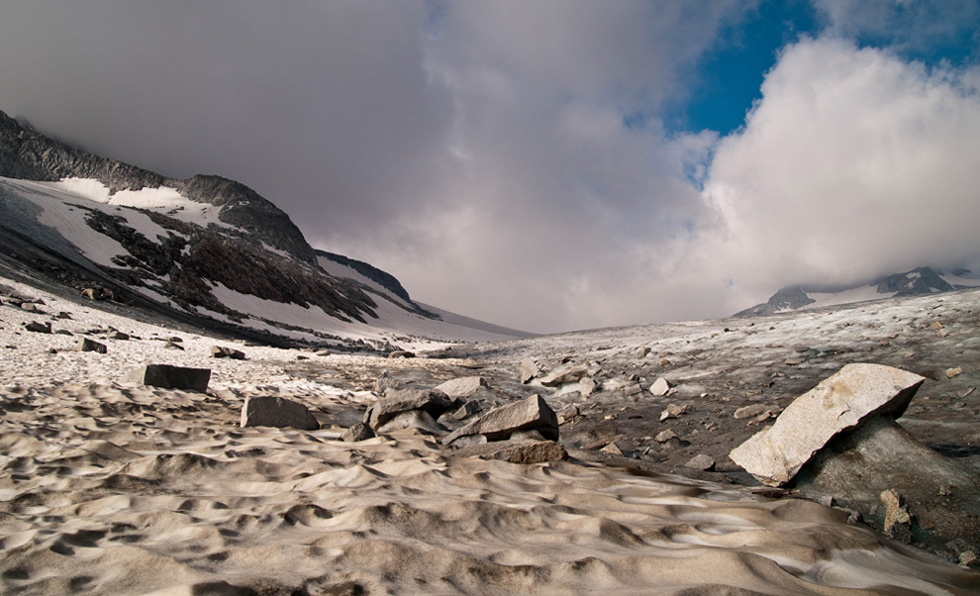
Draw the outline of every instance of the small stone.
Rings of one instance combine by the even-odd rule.
[[[185,350],[182,346],[177,343],[172,341],[173,340],[168,340],[164,345],[164,349],[178,350],[183,351]]]
[[[83,352],[94,352],[102,354],[107,354],[107,347],[106,345],[86,337],[81,337],[76,344],[76,350]]]
[[[936,332],[936,335],[941,338],[945,338],[946,337],[950,334],[950,330],[945,328]]]
[[[588,397],[592,395],[595,391],[597,387],[596,382],[590,377],[583,377],[579,382],[579,392],[582,397]]]
[[[689,468],[704,471],[711,471],[715,466],[716,462],[712,457],[706,454],[698,454],[683,465]]]
[[[659,443],[665,443],[673,439],[677,439],[678,435],[671,429],[666,430],[662,431],[655,436],[654,440]]]
[[[558,419],[559,425],[563,424],[571,420],[580,415],[580,409],[574,405],[570,405],[562,410],[558,415]]]
[[[661,357],[659,361],[659,366],[661,367],[665,367],[671,365],[671,361],[665,357]]]
[[[752,404],[737,409],[734,413],[734,418],[739,420],[756,417],[763,413],[768,413],[768,406],[761,404]]]
[[[962,368],[958,367],[953,368],[948,368],[945,372],[947,378],[953,378],[963,373]]]
[[[794,366],[802,364],[806,361],[806,357],[802,357],[792,356],[794,357],[789,357],[784,360],[784,364],[791,366]]]
[[[389,371],[386,369],[380,373],[379,377],[375,380],[374,387],[374,391],[380,395],[385,395],[387,390],[395,387],[394,381],[391,379]]]
[[[636,358],[642,359],[646,357],[650,352],[650,348],[646,346],[638,348],[635,354]]]
[[[372,438],[376,435],[371,428],[365,423],[357,423],[348,428],[342,436],[342,440],[346,442],[358,442]]]
[[[414,353],[406,350],[397,350],[388,354],[388,359],[411,358],[415,358],[416,356]]]
[[[246,357],[245,353],[239,350],[224,346],[214,345],[210,349],[213,358],[226,358],[240,360],[244,360]]]
[[[649,390],[651,394],[658,397],[665,396],[673,386],[667,379],[660,377],[651,385]]]
[[[541,369],[537,362],[532,358],[524,358],[520,364],[520,382],[523,384],[529,383],[528,382],[541,374]]]
[[[944,328],[943,324],[937,321],[931,324],[931,329],[936,332],[937,332]]]
[[[623,456],[623,451],[619,448],[615,442],[611,442],[601,449],[600,450],[601,452],[613,455]]]
[[[885,508],[885,517],[883,529],[886,534],[892,534],[896,525],[901,524],[908,525],[911,521],[911,516],[904,504],[901,496],[895,489],[890,489],[880,493],[879,500]]]
[[[107,337],[109,339],[122,341],[126,341],[130,339],[130,335],[120,331],[116,330],[111,330]]]
[[[625,388],[624,393],[628,396],[632,396],[641,393],[642,387],[638,383],[629,386]]]
[[[25,329],[30,332],[49,334],[53,333],[52,332],[51,322],[41,323],[36,321],[32,321],[32,322],[25,324]]]
[[[668,419],[672,418],[676,418],[687,411],[687,406],[682,407],[675,404],[669,404],[662,412],[659,419],[662,422]]]

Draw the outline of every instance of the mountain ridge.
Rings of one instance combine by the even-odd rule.
[[[382,346],[391,346],[393,339],[432,335],[447,341],[501,339],[499,334],[449,324],[411,300],[397,278],[366,263],[312,248],[286,213],[242,183],[209,174],[179,180],[93,154],[48,137],[0,112],[0,212],[0,226],[5,232],[2,248],[18,267],[33,269],[80,290],[93,285],[104,286],[105,294],[143,304],[148,300],[164,310],[233,328],[341,346],[369,337]],[[325,258],[333,264],[330,272],[321,265]]]
[[[742,317],[766,315],[790,311],[897,297],[919,296],[980,286],[980,279],[970,278],[971,272],[963,269],[957,269],[948,274],[927,266],[921,266],[902,273],[895,273],[877,277],[872,280],[850,284],[800,284],[782,287],[765,302],[736,313],[732,317]]]

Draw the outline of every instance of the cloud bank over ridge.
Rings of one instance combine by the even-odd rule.
[[[742,126],[730,132],[669,127],[664,113],[691,95],[706,51],[724,51],[723,34],[765,13],[765,2],[493,2],[294,3],[273,9],[256,2],[148,3],[101,0],[81,6],[42,1],[10,3],[0,30],[0,109],[86,148],[175,176],[214,172],[247,183],[289,213],[314,245],[370,262],[397,275],[415,298],[462,314],[536,332],[727,315],[764,299],[780,286],[801,281],[849,281],[922,264],[957,265],[979,256],[980,161],[971,145],[980,133],[980,70],[969,52],[944,61],[918,57],[941,41],[963,37],[980,18],[965,1],[924,24],[915,44],[882,39],[869,10],[890,6],[825,0],[806,5],[823,27],[811,36],[797,34],[773,51],[773,64]],[[892,12],[893,29],[905,25],[908,17]]]

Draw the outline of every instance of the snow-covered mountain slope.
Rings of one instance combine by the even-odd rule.
[[[402,348],[425,339],[442,342],[499,340],[514,336],[468,325],[449,323],[413,302],[396,278],[363,262],[313,250],[286,214],[242,184],[209,175],[179,181],[82,152],[23,128],[0,112],[0,248],[7,264],[82,291],[90,288],[92,296],[148,306],[169,314],[256,338],[282,337],[336,346],[369,343],[376,349]]]
[[[733,316],[740,317],[774,314],[798,310],[832,306],[898,297],[925,295],[962,289],[980,287],[980,277],[969,271],[960,269],[952,272],[937,271],[928,267],[920,267],[904,273],[897,273],[882,277],[870,282],[843,286],[798,285],[785,287],[779,290],[766,302],[740,312]]]

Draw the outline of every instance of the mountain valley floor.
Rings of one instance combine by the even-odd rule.
[[[849,362],[874,362],[904,368],[927,378],[899,423],[920,441],[980,473],[980,291],[971,290],[772,316],[598,330],[496,343],[464,344],[423,352],[427,345],[404,345],[417,357],[401,358],[253,345],[138,320],[121,309],[60,297],[18,282],[0,279],[0,517],[0,591],[6,594],[518,594],[968,594],[980,592],[980,574],[968,548],[923,550],[888,539],[840,509],[818,504],[788,490],[762,487],[728,458],[729,451],[759,430],[796,398]],[[449,379],[479,375],[485,378],[484,409],[540,394],[558,414],[569,460],[527,465],[456,456],[431,436],[410,429],[350,444],[340,437],[376,399],[375,383],[385,370],[396,388],[429,388]],[[322,426],[318,431],[238,426],[244,399],[271,394],[307,405]],[[212,370],[208,392],[182,391],[123,383],[129,369],[154,362]],[[544,372],[568,363],[586,366],[597,387],[587,396],[578,381],[552,387],[520,382],[520,363],[534,359]],[[211,358],[211,345],[229,346],[247,354],[245,360]],[[82,336],[105,344],[106,353],[76,351]],[[673,386],[663,397],[649,391],[661,376]]]

